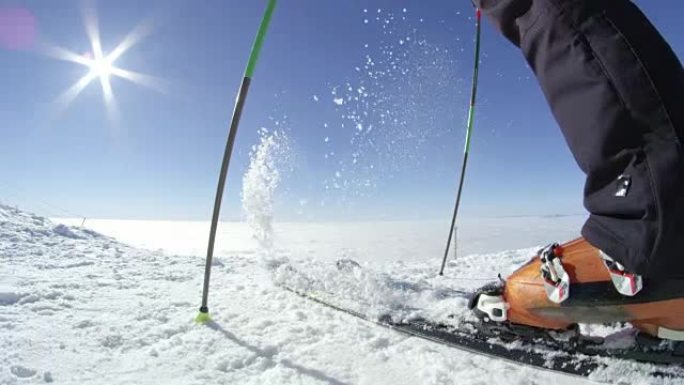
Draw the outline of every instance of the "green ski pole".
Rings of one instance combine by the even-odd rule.
[[[203,323],[210,321],[208,306],[208,297],[210,277],[214,248],[216,233],[224,188],[234,143],[238,128],[240,119],[252,77],[267,30],[276,4],[276,0],[269,0],[268,4],[263,16],[259,29],[252,47],[248,62],[235,104],[228,137],[225,149],[217,187],[207,250],[201,307],[196,318],[196,322]]]
[[[467,123],[467,127],[462,166],[457,196],[444,255],[440,270],[439,275],[443,275],[449,250],[452,240],[462,192],[469,151],[471,137],[474,120],[474,114],[477,90],[479,66],[480,46],[481,24],[481,13],[480,9],[476,9],[476,26],[475,55],[472,85],[470,102]]]

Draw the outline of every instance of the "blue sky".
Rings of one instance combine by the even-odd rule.
[[[62,111],[54,100],[89,71],[86,67],[46,55],[46,47],[58,46],[82,55],[92,50],[83,25],[82,1],[0,1],[5,21],[11,16],[34,21],[34,34],[24,21],[23,40],[1,40],[0,113],[0,201],[48,215],[78,215],[109,218],[208,219],[235,94],[266,1],[102,1],[94,3],[104,53],[109,52],[142,22],[150,31],[116,61],[115,66],[156,77],[160,91],[113,76],[111,83],[118,107],[118,120],[108,116],[99,82],[93,81]],[[386,219],[448,219],[451,213],[461,160],[472,63],[474,25],[471,1],[320,1],[279,2],[261,56],[244,113],[229,174],[222,219],[239,219],[241,179],[249,163],[249,150],[259,140],[259,128],[282,129],[291,141],[292,170],[286,174],[276,200],[276,217],[285,220]],[[581,213],[583,178],[570,154],[533,76],[518,51],[485,23],[477,115],[462,206],[464,216]],[[637,2],[681,57],[684,50],[684,9],[678,0],[642,1]],[[357,103],[359,86],[365,94]],[[344,98],[345,104],[336,105],[335,98]]]

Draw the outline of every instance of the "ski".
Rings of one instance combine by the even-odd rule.
[[[499,327],[483,326],[473,322],[464,322],[458,327],[433,322],[429,320],[419,319],[395,321],[389,313],[376,317],[371,317],[361,312],[336,304],[321,293],[305,292],[286,285],[280,284],[283,289],[321,305],[376,325],[413,337],[419,338],[469,352],[549,371],[587,378],[598,370],[607,368],[611,363],[608,359],[639,361],[649,361],[640,373],[654,377],[669,378],[684,376],[684,354],[676,351],[666,350],[660,345],[644,349],[637,349],[626,347],[611,348],[598,341],[588,340],[563,346],[564,342],[544,336],[542,331],[524,336],[514,331]]]

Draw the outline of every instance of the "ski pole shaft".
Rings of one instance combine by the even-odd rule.
[[[238,93],[234,108],[228,137],[221,166],[215,199],[208,243],[203,288],[202,301],[197,320],[199,322],[205,322],[209,320],[208,311],[208,298],[211,269],[213,257],[216,233],[225,184],[233,147],[243,109],[253,74],[274,9],[276,4],[276,0],[269,0],[267,7],[264,13],[255,39],[251,51],[245,72]]]
[[[439,275],[443,275],[450,246],[454,232],[455,225],[461,198],[469,152],[472,131],[473,127],[477,88],[479,69],[480,43],[481,27],[481,13],[480,9],[476,9],[476,26],[475,49],[472,85],[467,122],[466,139],[465,138],[464,153],[457,195],[448,237],[442,262]]]

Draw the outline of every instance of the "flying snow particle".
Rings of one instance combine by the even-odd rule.
[[[333,101],[336,105],[343,105],[344,101],[344,99],[342,98],[334,98]]]
[[[324,140],[324,142],[327,142],[325,143],[329,142],[329,137],[325,137]]]
[[[254,236],[264,250],[269,250],[273,245],[273,238],[272,223],[274,198],[282,177],[282,167],[287,167],[289,150],[288,138],[277,131],[270,135],[262,134],[260,141],[250,156],[250,166],[243,176],[242,197],[242,205],[247,217],[247,222],[252,230]]]
[[[317,102],[319,101],[319,100],[318,96],[314,94],[313,96],[313,100]]]

